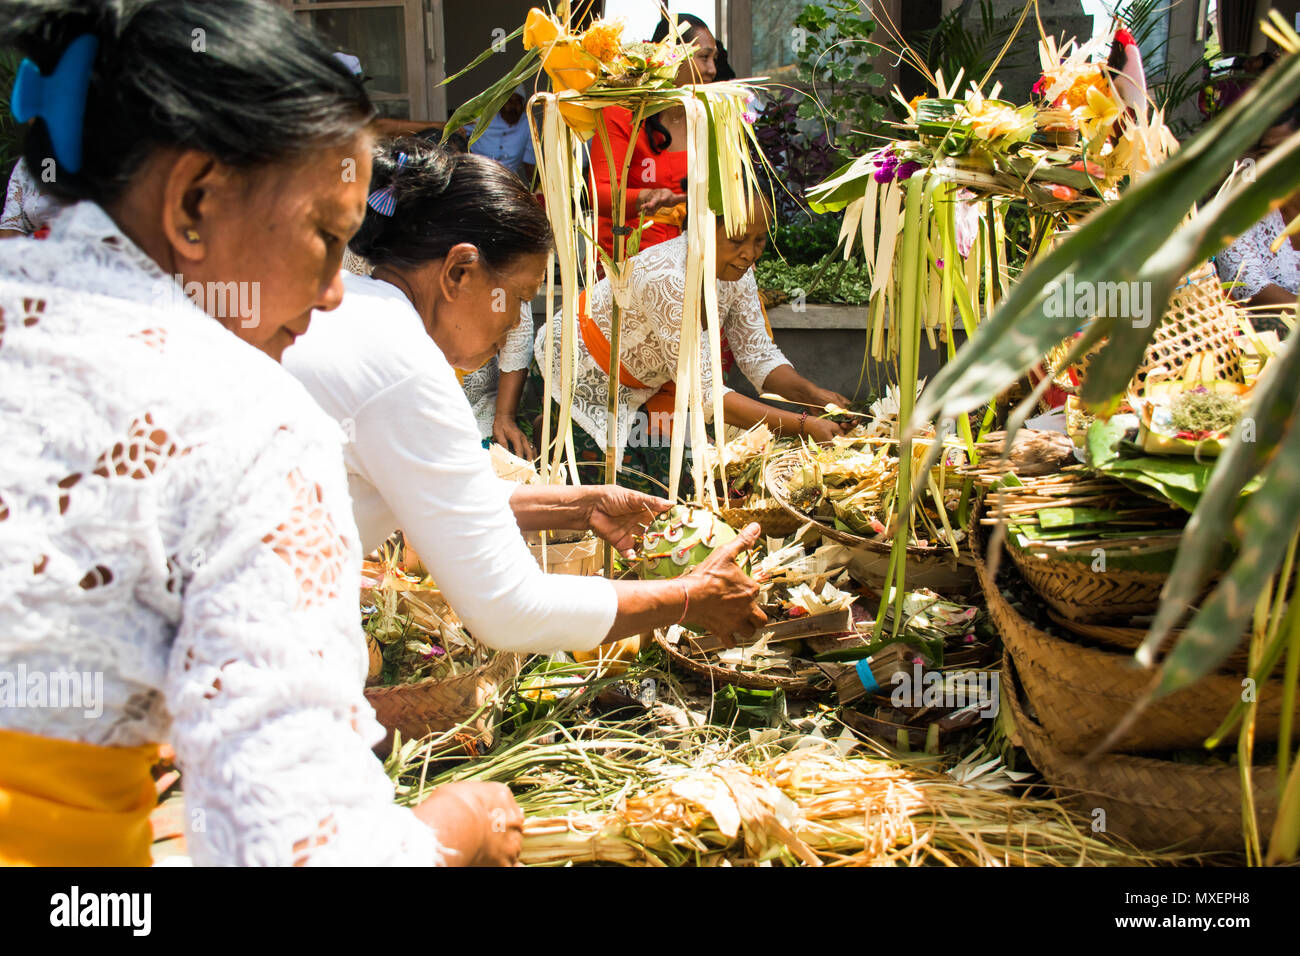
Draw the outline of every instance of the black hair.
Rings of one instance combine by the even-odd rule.
[[[53,181],[42,185],[65,199],[92,199],[105,204],[119,196],[146,157],[156,148],[176,146],[201,150],[232,167],[252,167],[291,159],[350,139],[374,116],[374,108],[361,84],[312,31],[296,23],[288,12],[265,0],[0,0],[0,46],[16,47],[48,77],[73,39],[91,33],[99,40],[86,99],[81,169],[75,174],[60,166]],[[43,119],[30,124],[23,155],[35,176],[54,153]]]
[[[453,246],[466,242],[475,246],[490,269],[502,269],[522,255],[549,252],[552,242],[550,226],[540,204],[512,171],[491,159],[471,153],[454,153],[418,139],[408,137],[376,145],[370,189],[374,191],[393,186],[394,214],[388,217],[369,207],[362,226],[350,242],[351,250],[374,265],[414,266],[444,258]],[[399,169],[398,158],[402,152],[408,157]]]
[[[658,154],[670,148],[673,139],[657,113],[645,119],[648,140],[652,151]],[[681,38],[684,42],[690,42],[701,30],[713,34],[706,22],[696,15],[685,13],[676,14]],[[670,21],[666,18],[660,18],[649,42],[660,43],[667,38],[670,30]],[[725,57],[725,52],[718,43],[719,57]],[[734,74],[728,66],[731,77],[719,77],[719,79],[734,78]]]

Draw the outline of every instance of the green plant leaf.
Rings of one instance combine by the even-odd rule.
[[[1261,488],[1248,501],[1239,520],[1241,531],[1241,551],[1226,575],[1212,593],[1165,660],[1156,693],[1157,697],[1185,688],[1218,666],[1240,642],[1250,622],[1258,598],[1281,562],[1291,537],[1279,530],[1295,528],[1300,519],[1300,430],[1291,428],[1265,473]]]
[[[1296,441],[1296,429],[1291,426],[1295,404],[1300,395],[1300,349],[1286,349],[1259,384],[1224,453],[1220,457],[1198,505],[1184,531],[1184,538],[1154,621],[1137,655],[1144,662],[1153,661],[1158,648],[1198,596],[1216,567],[1225,541],[1233,540],[1232,523],[1238,496],[1284,439]],[[1286,542],[1291,525],[1278,526],[1269,532]],[[1264,479],[1254,496],[1278,493]],[[1247,426],[1254,429],[1254,441],[1238,440]],[[1240,629],[1231,637],[1240,638]],[[1238,561],[1245,559],[1244,549]]]

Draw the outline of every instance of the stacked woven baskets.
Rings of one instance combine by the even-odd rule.
[[[987,606],[1006,648],[1001,700],[1012,711],[1016,739],[1045,778],[1086,810],[1105,810],[1106,832],[1151,850],[1172,847],[1199,852],[1239,850],[1242,842],[1238,768],[1175,762],[1158,756],[1165,751],[1200,748],[1242,693],[1242,675],[1225,672],[1209,675],[1191,687],[1153,702],[1107,756],[1087,762],[1081,758],[1104,740],[1149,688],[1151,675],[1135,666],[1131,652],[1109,641],[1092,639],[1080,627],[1068,640],[1035,626],[1005,599],[984,560],[982,537],[975,532],[970,543]],[[1266,686],[1259,693],[1256,740],[1275,740],[1282,716],[1280,686]],[[1274,770],[1258,766],[1253,775],[1261,827],[1271,827],[1276,810]]]

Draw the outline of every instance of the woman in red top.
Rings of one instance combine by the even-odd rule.
[[[651,220],[640,235],[639,249],[644,249],[680,235],[686,200],[686,120],[684,107],[672,107],[642,122],[635,144],[631,142],[632,112],[618,106],[602,109],[600,122],[604,122],[616,165],[631,151],[626,194],[625,225],[635,227],[640,216]],[[696,45],[694,55],[680,66],[675,81],[678,86],[713,82],[717,75],[718,46],[707,26],[698,17],[682,14],[677,19],[684,24],[683,39]],[[614,249],[611,172],[599,133],[592,140],[591,157],[599,207],[598,244],[611,257]],[[653,42],[664,40],[669,28],[667,20],[662,20],[654,33]]]

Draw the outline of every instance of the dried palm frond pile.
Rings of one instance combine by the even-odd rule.
[[[962,784],[939,769],[872,756],[844,756],[828,741],[782,753],[777,747],[735,742],[714,729],[685,730],[657,740],[641,736],[634,728],[587,725],[565,730],[554,744],[530,738],[407,791],[406,799],[416,800],[432,785],[448,779],[496,780],[510,784],[528,815],[521,861],[535,866],[587,862],[633,865],[753,865],[763,863],[798,865],[1141,865],[1174,860],[1102,843],[1060,804]]]

